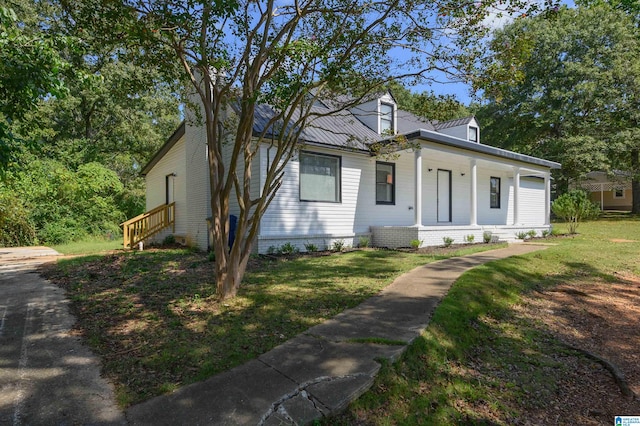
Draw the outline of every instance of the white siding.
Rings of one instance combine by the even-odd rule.
[[[176,223],[175,228],[175,234],[187,236],[187,210],[186,190],[188,177],[186,172],[185,151],[185,137],[183,137],[171,148],[149,172],[145,177],[146,185],[146,209],[147,211],[166,203],[165,180],[166,176],[175,172],[174,183],[174,194]],[[169,228],[156,235],[152,240],[158,242],[168,235],[172,233],[172,229]]]
[[[520,193],[519,191],[520,200],[519,205],[520,209],[519,216],[520,222],[524,225],[543,225],[545,221],[545,196],[544,179],[527,178],[521,178],[520,183]]]
[[[206,137],[204,126],[197,126],[187,125],[185,135],[186,142],[185,147],[185,160],[188,185],[186,200],[188,207],[185,218],[187,231],[187,243],[204,250],[208,248],[208,227],[206,219],[211,215],[211,211],[209,201],[210,197]]]
[[[512,193],[512,180],[504,171],[492,170],[478,167],[477,180],[478,223],[485,225],[503,225],[512,223],[512,206],[509,201]],[[490,177],[496,177],[500,178],[501,191],[500,192],[500,208],[490,208]]]

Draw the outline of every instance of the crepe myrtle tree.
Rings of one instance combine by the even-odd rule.
[[[445,0],[437,2],[374,0],[329,0],[255,1],[251,0],[203,1],[142,0],[138,1],[89,1],[61,0],[67,12],[84,31],[94,31],[125,43],[138,52],[132,61],[175,70],[176,64],[180,69],[178,81],[191,91],[191,108],[205,127],[210,179],[213,236],[212,247],[215,253],[215,278],[219,297],[223,299],[236,296],[258,231],[260,219],[281,185],[286,165],[299,148],[301,132],[323,115],[336,113],[360,102],[372,93],[378,92],[392,79],[403,81],[429,78],[429,71],[440,70],[453,75],[460,60],[473,60],[477,38],[485,35],[484,19],[492,9],[492,1]],[[270,159],[259,197],[252,196],[252,163],[262,143],[271,144]],[[254,133],[254,114],[258,106],[267,104],[274,113],[260,134]],[[230,203],[233,198],[239,206],[235,243],[228,247]],[[320,111],[312,106],[319,99],[327,100],[331,111]],[[513,2],[507,8],[524,8],[526,4]],[[223,149],[228,151],[229,158],[223,161]]]

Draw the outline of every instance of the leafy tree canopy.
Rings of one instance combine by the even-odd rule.
[[[437,95],[431,91],[425,91],[421,93],[414,93],[409,90],[399,83],[394,81],[389,84],[389,89],[398,103],[400,108],[411,112],[426,119],[434,121],[446,121],[458,118],[466,117],[472,115],[471,111],[461,103],[452,95]]]
[[[569,179],[577,179],[589,171],[607,169],[621,162],[630,150],[612,149],[615,137],[630,128],[637,127],[638,87],[640,80],[640,47],[634,22],[623,12],[603,3],[571,9],[565,7],[532,17],[520,18],[496,33],[490,43],[490,53],[481,64],[474,83],[476,89],[481,89],[487,102],[477,114],[484,125],[484,140],[509,149],[554,160],[563,163],[563,169],[557,177],[561,189],[566,189]],[[637,144],[632,140],[627,139],[624,143]]]

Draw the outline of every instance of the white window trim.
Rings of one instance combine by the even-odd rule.
[[[612,190],[612,194],[614,199],[624,199],[626,198],[625,189],[623,188],[615,188],[615,186]],[[616,192],[619,190],[622,191],[622,195],[621,196],[617,196]]]
[[[338,204],[342,202],[342,169],[342,158],[339,156],[309,151],[301,151],[299,161],[299,202],[316,202],[333,203]],[[304,155],[310,155],[328,158],[336,160],[337,164],[336,175],[336,200],[323,200],[307,199],[302,197],[302,164],[301,157]]]
[[[479,128],[475,126],[468,126],[468,133],[467,138],[470,142],[479,143]],[[471,139],[472,129],[475,129],[475,140],[473,140]]]
[[[382,105],[391,107],[391,115],[390,119],[391,123],[390,122],[391,134],[395,135],[396,131],[396,104],[389,102],[381,101],[378,106],[379,116],[378,122],[379,134],[383,133],[382,124],[383,118],[382,109]]]

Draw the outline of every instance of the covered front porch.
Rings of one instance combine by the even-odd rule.
[[[435,146],[427,142],[413,151],[413,205],[408,208],[413,211],[413,225],[398,226],[391,223],[387,226],[374,226],[370,228],[373,246],[394,248],[410,246],[411,240],[419,240],[423,246],[443,245],[443,238],[453,239],[454,243],[483,242],[488,235],[493,241],[516,241],[518,234],[534,231],[539,236],[550,230],[551,182],[550,168],[545,161],[517,154],[512,158],[498,157],[480,152],[471,152],[454,147]],[[490,147],[494,151],[506,152]]]

